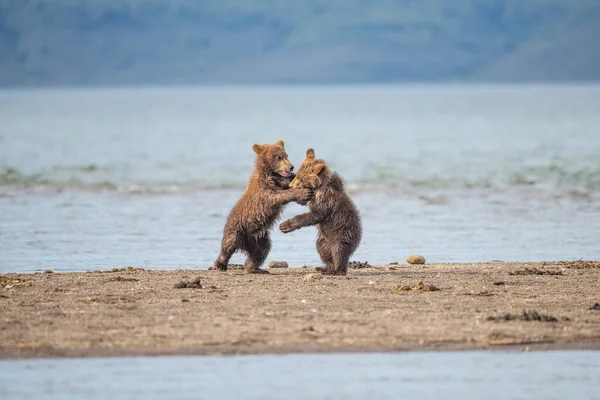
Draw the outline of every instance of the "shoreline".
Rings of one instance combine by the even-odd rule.
[[[443,344],[419,345],[408,347],[347,347],[331,348],[307,345],[274,348],[270,347],[238,347],[234,349],[230,346],[214,348],[161,349],[157,350],[141,349],[101,349],[87,350],[77,349],[59,350],[53,349],[48,351],[22,352],[16,354],[12,351],[0,351],[0,361],[11,361],[45,359],[88,358],[124,358],[147,357],[216,357],[255,356],[274,356],[324,354],[336,355],[351,354],[381,354],[412,353],[483,352],[551,352],[574,351],[600,351],[600,338],[576,343],[566,342],[546,342],[499,345],[465,346]]]
[[[241,271],[119,269],[115,271],[62,273],[0,274],[0,359],[63,357],[89,357],[327,353],[498,350],[534,351],[555,350],[600,350],[600,300],[597,285],[600,280],[600,262],[595,261],[517,262],[463,264],[381,265],[350,270],[346,277],[321,276],[311,268],[286,268],[268,269],[272,274],[248,275]],[[199,277],[201,287],[192,284]]]

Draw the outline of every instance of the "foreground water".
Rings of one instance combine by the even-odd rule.
[[[400,398],[445,399],[597,399],[600,392],[600,351],[551,351],[526,353],[512,352],[462,352],[381,354],[275,355],[220,357],[179,357],[92,359],[57,359],[0,361],[0,396],[4,399],[128,399],[133,398],[156,399],[172,398],[185,399],[368,399],[396,399]]]
[[[182,89],[26,90],[0,91],[0,272],[81,271],[130,265],[147,268],[208,268],[217,255],[226,215],[242,192],[253,165],[251,145],[283,139],[293,164],[299,165],[307,147],[312,147],[344,177],[363,217],[364,239],[354,258],[376,264],[402,260],[410,253],[423,253],[430,262],[507,260],[600,259],[600,234],[600,86],[424,86]],[[309,228],[285,235],[274,230],[271,258],[287,260],[291,265],[320,264],[315,248],[315,228]],[[284,218],[305,211],[298,205],[288,206]],[[232,261],[241,262],[244,256],[237,254]]]

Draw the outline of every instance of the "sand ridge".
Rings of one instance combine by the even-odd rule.
[[[237,354],[260,353],[480,349],[514,348],[521,349],[571,348],[600,349],[600,310],[593,306],[599,302],[600,262],[578,262],[384,265],[349,270],[346,277],[320,276],[311,268],[277,268],[264,275],[249,274],[239,271],[117,269],[113,272],[6,274],[0,275],[0,358],[67,356],[105,356],[191,354]]]

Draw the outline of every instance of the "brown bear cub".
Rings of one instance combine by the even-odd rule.
[[[361,220],[357,208],[345,191],[341,176],[330,171],[324,160],[315,158],[314,150],[310,147],[306,153],[306,158],[299,168],[296,176],[290,184],[290,188],[297,189],[305,188],[314,190],[314,197],[307,203],[311,212],[298,215],[280,224],[279,229],[285,233],[291,232],[305,226],[317,225],[318,235],[316,246],[322,260],[325,264],[324,268],[320,267],[316,269],[326,275],[347,275],[349,258],[358,247],[362,236]]]
[[[255,168],[251,176],[246,190],[230,212],[225,225],[220,254],[214,263],[213,269],[223,271],[227,270],[229,260],[236,250],[241,250],[247,253],[247,258],[243,267],[247,273],[269,273],[259,268],[264,262],[271,248],[270,229],[279,217],[285,205],[290,202],[295,201],[304,206],[310,199],[313,192],[309,189],[287,189],[293,175],[293,167],[284,148],[284,142],[280,140],[273,144],[253,145],[256,156]]]

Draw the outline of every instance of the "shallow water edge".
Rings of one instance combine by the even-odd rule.
[[[383,355],[408,353],[413,354],[446,353],[479,353],[483,352],[493,354],[521,353],[536,352],[540,353],[582,351],[588,351],[600,354],[600,338],[583,340],[576,342],[538,342],[496,345],[490,346],[478,344],[450,343],[452,342],[426,343],[420,345],[396,347],[384,346],[353,346],[329,348],[309,345],[279,347],[275,348],[268,346],[260,347],[254,346],[245,348],[237,347],[234,351],[230,346],[216,347],[204,347],[193,349],[168,350],[162,349],[128,349],[124,351],[117,349],[104,349],[91,352],[82,350],[53,351],[48,353],[25,353],[17,354],[0,352],[0,362],[22,360],[92,359],[157,358],[183,357],[188,358],[200,357],[208,359],[215,357],[232,358],[248,356],[321,355],[350,355],[379,354]]]
[[[136,357],[112,359],[61,359],[0,361],[0,379],[11,383],[0,387],[0,396],[7,399],[59,399],[82,398],[91,399],[168,398],[305,399],[323,398],[332,399],[397,399],[400,392],[404,398],[434,399],[443,398],[463,399],[480,398],[483,392],[488,399],[562,399],[567,398],[596,399],[600,384],[600,351],[582,351],[516,352],[511,351],[489,352],[419,352],[388,354],[361,353],[345,354],[260,355],[227,357]]]

